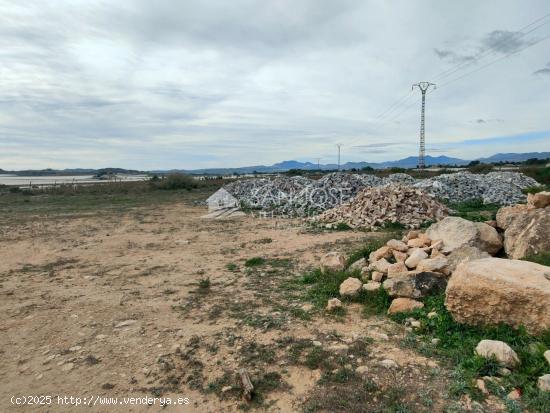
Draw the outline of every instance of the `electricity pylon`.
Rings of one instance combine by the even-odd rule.
[[[414,91],[414,87],[418,87],[422,94],[421,120],[420,133],[420,143],[418,163],[418,169],[425,169],[425,101],[426,93],[431,86],[433,86],[435,90],[436,86],[434,83],[426,82],[420,82],[411,86]]]
[[[340,160],[341,148],[342,144],[336,144],[336,145],[338,149],[338,171],[340,171]]]

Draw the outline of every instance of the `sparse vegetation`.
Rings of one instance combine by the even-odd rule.
[[[444,306],[444,294],[425,298],[425,307],[409,313],[402,313],[391,316],[395,321],[402,322],[408,317],[413,317],[421,322],[421,327],[406,340],[404,344],[417,349],[425,355],[438,357],[454,370],[454,384],[451,391],[456,397],[466,393],[478,400],[483,396],[475,384],[475,379],[484,376],[497,376],[500,366],[493,360],[488,360],[475,355],[474,350],[477,344],[483,339],[501,340],[510,345],[517,353],[521,360],[521,364],[518,368],[511,370],[511,374],[500,377],[501,383],[505,388],[506,394],[514,388],[521,388],[523,393],[522,402],[528,410],[540,412],[550,411],[550,394],[544,394],[536,388],[536,379],[547,371],[547,363],[542,354],[545,350],[550,348],[550,331],[537,337],[530,335],[523,329],[515,330],[509,326],[489,327],[476,327],[460,324],[454,321]],[[436,317],[428,318],[427,313],[434,311],[438,313]],[[438,345],[431,344],[433,338],[440,340]]]
[[[244,265],[247,267],[252,267],[259,266],[265,264],[265,259],[261,257],[254,257],[246,260]]]

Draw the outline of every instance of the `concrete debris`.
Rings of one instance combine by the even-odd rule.
[[[448,213],[448,209],[442,204],[419,189],[395,185],[385,187],[367,188],[361,191],[353,200],[338,207],[327,211],[312,219],[316,221],[337,223],[342,222],[353,228],[373,228],[382,226],[389,223],[399,223],[410,228],[416,228],[426,221],[443,219]]]

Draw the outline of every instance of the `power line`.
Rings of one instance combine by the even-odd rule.
[[[390,113],[411,97],[412,93],[412,91],[408,91],[410,92],[408,93],[397,100],[392,104],[385,110],[378,115],[377,114],[376,119],[379,119]]]
[[[464,74],[458,77],[443,83],[440,87],[442,87],[475,73],[502,60],[506,59],[539,43],[550,38],[550,35],[542,38],[533,43],[530,44],[523,48],[517,50],[501,57],[492,61],[491,61],[486,64]]]
[[[507,38],[503,38],[491,47],[480,52],[475,56],[471,60],[462,62],[454,66],[443,71],[432,77],[432,79],[442,79],[462,69],[463,68],[478,62],[486,56],[496,52],[496,48],[503,46],[510,42],[513,39]],[[550,23],[550,20],[545,22],[526,32],[522,31],[545,19],[550,16],[550,12],[516,31],[517,32],[521,32],[521,34],[513,40],[517,40],[529,34],[543,26]]]

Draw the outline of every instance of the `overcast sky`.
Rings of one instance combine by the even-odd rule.
[[[421,93],[410,92],[412,83],[428,80],[441,86],[427,97],[427,154],[444,155],[470,159],[502,152],[550,151],[550,17],[534,22],[550,13],[549,0],[440,1],[434,0],[369,1],[363,0],[207,0],[43,1],[0,0],[0,169],[96,167],[114,166],[141,169],[193,168],[269,164],[288,159],[336,163],[336,143],[342,143],[342,161],[384,161],[417,154]],[[399,98],[402,103],[393,110],[386,111]]]

